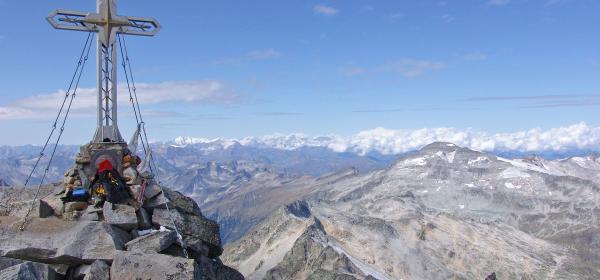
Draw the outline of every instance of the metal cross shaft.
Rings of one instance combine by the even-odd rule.
[[[153,36],[160,30],[161,26],[155,19],[138,17],[120,16],[116,14],[116,0],[97,0],[97,13],[92,13],[64,10],[56,10],[47,17],[48,22],[57,29],[91,32],[98,32],[97,47],[97,62],[98,102],[98,123],[93,142],[124,142],[118,128],[117,115],[117,61],[116,40],[117,34],[148,36]]]

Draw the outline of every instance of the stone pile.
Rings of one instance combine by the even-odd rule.
[[[24,218],[21,212],[0,217],[0,279],[220,279],[244,279],[240,273],[222,264],[219,258],[223,251],[217,223],[204,217],[197,204],[190,198],[166,188],[162,192],[158,185],[151,185],[146,188],[144,204],[138,209],[130,205],[106,203],[99,209],[92,206],[84,207],[62,203],[60,199],[64,185],[55,185],[50,187],[50,193],[41,199],[36,208],[37,216],[28,218],[24,232],[18,229]]]

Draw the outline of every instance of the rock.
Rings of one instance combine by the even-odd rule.
[[[147,253],[158,253],[166,249],[170,246],[176,241],[177,237],[175,231],[155,231],[155,232],[142,236],[132,240],[125,244],[127,251]]]
[[[69,276],[74,279],[83,279],[86,275],[90,274],[90,271],[91,265],[81,265],[74,269]]]
[[[63,277],[66,276],[69,270],[69,265],[61,264],[49,264],[49,267],[56,272],[59,276]]]
[[[6,268],[19,264],[24,262],[24,261],[16,259],[1,257],[0,258],[0,271]]]
[[[82,215],[83,212],[81,211],[68,211],[63,214],[63,219],[67,221],[75,221],[79,220]]]
[[[57,273],[51,269],[48,265],[39,263],[29,262],[19,264],[15,265],[0,271],[0,279],[5,280],[30,280],[34,279],[39,280],[54,280],[58,279]]]
[[[89,272],[90,273],[86,274],[83,280],[110,280],[110,266],[103,261],[97,260],[90,265]]]
[[[137,228],[138,224],[138,221],[135,208],[127,205],[119,204],[113,204],[109,202],[105,202],[103,208],[103,214],[105,221],[109,224],[114,225],[128,231]]]
[[[194,236],[183,234],[183,240],[186,248],[190,249],[190,255],[198,255],[216,257],[221,254],[219,252],[220,249],[211,245],[199,238]],[[211,248],[214,248],[212,252]]]
[[[189,279],[204,279],[197,264],[192,259],[188,259],[159,254],[145,254],[137,252],[121,252],[115,256],[110,271],[111,279],[118,279],[123,280],[134,279],[176,279],[180,280]]]
[[[63,214],[64,206],[63,202],[60,198],[61,193],[62,195],[62,189],[61,192],[55,193],[56,194],[51,194],[45,197],[40,199],[40,207],[41,208],[44,207],[49,207],[52,209],[52,213],[50,214],[48,209],[45,210],[44,214],[42,214],[41,209],[40,210],[40,218],[45,218],[53,215],[60,216]],[[44,204],[43,206],[41,205]]]
[[[243,280],[245,279],[243,275],[241,273],[234,269],[230,267],[220,264],[222,265],[218,265],[215,269],[216,279],[219,280]]]
[[[139,208],[136,212],[136,214],[138,222],[138,228],[142,230],[149,229],[152,227],[152,223],[151,218],[147,211],[143,208]]]
[[[151,200],[151,199],[156,197],[157,196],[162,192],[160,186],[159,186],[155,184],[151,184],[147,186],[146,187],[144,191],[144,198],[147,200]]]
[[[76,201],[72,202],[65,203],[65,212],[82,211],[88,208],[88,203],[85,202]]]
[[[153,209],[155,208],[166,209],[168,204],[169,209],[176,209],[183,213],[195,215],[202,216],[202,213],[198,205],[192,198],[184,196],[184,195],[176,191],[173,191],[167,188],[164,188],[162,193],[152,199],[148,200],[144,205],[145,208]]]
[[[92,208],[94,207],[89,207],[87,210],[82,212],[80,218],[79,217],[80,220],[89,221],[101,221],[101,219],[99,215],[102,211],[102,209]]]
[[[496,277],[496,275],[494,271],[493,273],[489,275],[484,279],[487,280],[494,280],[498,279]]]
[[[165,209],[155,209],[152,218],[153,224],[161,225],[173,229],[171,218],[183,236],[184,242],[185,245],[195,250],[199,250],[201,248],[193,248],[202,244],[200,241],[205,242],[209,247],[209,257],[214,258],[220,256],[222,252],[221,241],[219,231],[219,225],[213,221],[200,216],[182,213],[175,209],[171,209],[170,213]]]
[[[55,218],[42,219],[34,217],[27,226],[26,230],[22,232],[18,229],[21,220],[15,220],[11,223],[0,220],[2,235],[0,235],[0,256],[51,264],[64,264],[72,266],[83,264],[89,264],[96,260],[111,261],[118,250],[124,250],[124,245],[129,239],[128,233],[116,227],[100,222],[84,221],[70,222]]]
[[[40,200],[39,199],[38,213],[38,217],[43,218],[45,218],[50,217],[55,215],[54,210],[46,201]]]
[[[214,279],[219,280],[244,280],[245,278],[241,273],[234,269],[224,265],[219,259],[209,259],[205,257],[202,257],[197,259],[200,267],[204,269],[204,275],[213,275]]]
[[[181,257],[185,258],[185,255],[183,251],[183,248],[176,243],[173,244],[164,250],[159,253],[163,254],[170,255],[170,256]],[[194,257],[190,255],[190,257],[194,258]],[[190,253],[188,250],[188,254]]]

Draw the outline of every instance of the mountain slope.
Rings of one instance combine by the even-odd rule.
[[[297,236],[300,228],[308,223],[294,223],[286,227],[270,227],[263,223],[256,226],[245,236],[225,248],[228,255],[237,254],[251,238],[257,252],[272,252],[272,254],[240,254],[224,261],[237,268],[255,258],[271,260],[257,270],[248,265],[242,272],[253,279],[285,279],[291,275],[296,279],[310,279],[325,273],[340,273],[358,280],[369,275],[379,279],[482,279],[493,272],[501,279],[599,279],[600,250],[599,233],[600,198],[597,178],[589,173],[597,172],[593,157],[552,161],[536,160],[510,160],[444,143],[434,143],[412,154],[400,158],[387,169],[356,176],[344,177],[329,184],[317,185],[315,179],[308,201],[312,222],[294,242],[281,261],[273,266],[287,248],[280,247],[271,251],[267,245]],[[342,259],[347,259],[352,264],[317,267],[311,265],[313,258],[291,258],[299,254],[294,248],[311,248],[316,243],[333,248]],[[281,231],[293,230],[297,234],[276,238],[272,232],[257,234],[259,228]],[[321,228],[322,236],[314,235],[314,228]],[[327,254],[320,250],[316,255]],[[273,215],[267,221],[272,224]]]

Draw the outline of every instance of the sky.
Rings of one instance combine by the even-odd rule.
[[[155,17],[164,27],[156,37],[128,36],[126,40],[150,139],[164,141],[180,136],[236,138],[274,134],[303,133],[309,135],[351,135],[378,128],[397,130],[449,128],[459,131],[483,131],[491,135],[537,129],[542,131],[582,124],[591,129],[600,127],[600,28],[600,1],[576,0],[349,1],[156,1],[124,0],[118,2],[118,13],[122,15]],[[0,131],[0,145],[38,144],[43,142],[50,129],[86,38],[86,33],[54,30],[44,18],[56,8],[94,12],[95,0],[36,1],[32,0],[0,0]],[[91,139],[96,125],[94,95],[96,66],[93,57],[85,69],[72,115],[67,122],[63,144],[80,144]],[[125,138],[132,134],[134,124],[126,90],[121,86],[119,95],[120,128]],[[120,71],[120,85],[126,85]]]

